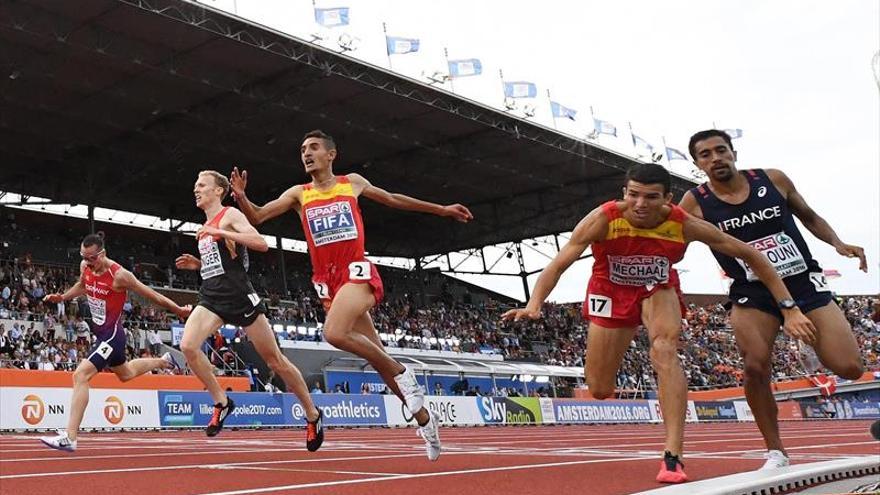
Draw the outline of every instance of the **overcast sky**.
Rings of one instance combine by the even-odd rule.
[[[202,0],[209,4],[303,39],[313,32],[325,35],[328,48],[342,32],[361,39],[359,48],[350,54],[374,65],[389,67],[381,24],[386,22],[389,35],[419,38],[419,52],[392,56],[394,71],[423,80],[422,71],[445,70],[444,47],[452,59],[478,57],[484,66],[482,76],[455,80],[455,93],[500,108],[503,101],[498,70],[503,69],[505,79],[535,82],[539,96],[531,101],[519,100],[537,107],[534,121],[553,126],[546,94],[549,88],[555,101],[579,111],[576,122],[558,121],[559,130],[581,136],[591,131],[590,110],[618,127],[619,137],[602,136],[597,144],[633,155],[628,126],[659,149],[664,135],[669,146],[685,151],[691,133],[711,127],[744,129],[744,136],[736,141],[740,168],[774,167],[787,173],[811,206],[832,224],[844,241],[865,246],[870,273],[859,272],[855,261],[839,257],[832,248],[805,233],[814,255],[825,269],[838,269],[843,276],[832,283],[839,293],[880,293],[880,173],[878,87],[871,69],[871,58],[880,46],[880,2],[865,0],[809,1],[603,1],[467,1],[319,0],[317,7],[350,7],[350,25],[330,30],[316,25],[309,0]],[[724,291],[715,262],[703,246],[693,245],[681,264],[684,291],[694,293]],[[580,262],[572,267],[550,299],[560,301],[582,300],[590,262]],[[510,295],[521,297],[521,284],[518,279],[495,277],[478,282]],[[693,165],[685,161],[672,161],[671,170],[688,176]],[[529,266],[538,268],[548,261],[545,256],[527,252]]]

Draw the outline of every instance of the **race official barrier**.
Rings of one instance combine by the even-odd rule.
[[[426,407],[436,414],[444,426],[643,423],[662,423],[662,413],[658,400],[596,400],[507,397],[426,396]],[[179,428],[198,428],[206,425],[213,411],[213,403],[208,392],[184,390],[178,391],[92,388],[83,423],[83,429]],[[0,430],[46,430],[66,427],[72,389],[57,387],[2,387],[0,391]],[[412,417],[394,395],[315,394],[311,398],[323,412],[325,424],[329,426],[412,426]],[[229,392],[236,406],[226,421],[228,427],[266,427],[301,426],[305,424],[306,412],[293,394],[283,393]],[[780,419],[880,419],[880,402],[841,401],[822,403],[779,402]],[[687,422],[723,421],[755,421],[746,401],[688,401]]]

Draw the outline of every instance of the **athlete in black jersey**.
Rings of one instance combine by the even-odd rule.
[[[685,210],[714,224],[723,231],[751,245],[763,253],[774,266],[793,296],[793,300],[775,301],[763,284],[756,280],[750,267],[741,261],[712,251],[720,265],[733,280],[729,294],[732,304],[730,319],[744,363],[744,385],[746,397],[768,449],[764,470],[787,466],[789,461],[779,435],[776,403],[770,388],[771,356],[784,311],[803,311],[816,327],[816,334],[791,335],[813,346],[822,363],[839,376],[850,379],[859,378],[863,370],[860,354],[850,326],[841,310],[833,303],[829,288],[821,269],[812,256],[793,218],[795,214],[807,229],[820,239],[835,247],[841,255],[860,259],[860,269],[867,271],[863,248],[842,242],[829,224],[810,208],[786,175],[775,169],[736,171],[736,154],[729,136],[721,130],[708,130],[697,133],[690,138],[689,151],[697,166],[708,175],[709,181],[687,192],[679,205]]]
[[[240,211],[232,207],[223,207],[221,203],[230,190],[229,180],[217,171],[201,171],[194,187],[196,205],[206,213],[207,221],[197,234],[200,258],[185,253],[176,259],[176,266],[180,269],[199,270],[202,280],[198,305],[187,320],[180,346],[190,367],[206,387],[215,402],[214,412],[206,430],[207,436],[214,436],[222,429],[225,419],[234,409],[234,403],[220,386],[213,373],[212,365],[201,351],[201,344],[226,323],[244,327],[247,337],[270,368],[283,379],[289,389],[298,397],[307,415],[307,447],[309,451],[317,451],[323,440],[322,415],[312,402],[308,389],[300,372],[281,352],[265,315],[265,307],[253,288],[247,276],[248,261],[247,248],[265,252],[269,249],[267,243]]]

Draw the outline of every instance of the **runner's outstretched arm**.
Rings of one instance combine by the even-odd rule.
[[[374,186],[362,176],[353,173],[347,175],[350,181],[361,194],[370,199],[396,209],[428,213],[440,216],[451,217],[460,222],[466,223],[474,218],[471,212],[464,206],[459,204],[441,205],[421,200],[397,193],[391,193],[381,188]]]
[[[560,250],[554,259],[544,268],[539,277],[526,307],[521,309],[515,309],[505,312],[501,318],[506,320],[526,318],[535,319],[539,318],[542,304],[556,285],[562,273],[566,271],[569,266],[576,261],[590,244],[604,238],[608,229],[608,222],[607,218],[600,208],[596,208],[580,221],[573,231],[570,239]]]

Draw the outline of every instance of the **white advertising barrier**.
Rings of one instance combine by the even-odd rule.
[[[542,424],[554,424],[558,421],[556,421],[555,409],[553,404],[553,400],[549,398],[539,398],[539,403],[542,415]]]
[[[742,421],[756,421],[749,406],[746,401],[735,401],[733,402],[737,416],[737,420]]]
[[[69,413],[72,388],[44,388],[0,387],[0,429],[28,430],[66,428]],[[85,412],[82,424],[83,428],[121,429],[126,428],[155,428],[159,426],[159,417],[157,391],[151,390],[97,389],[93,388],[90,392],[88,405]]]
[[[662,422],[663,418],[659,400],[648,400],[649,405],[653,422]],[[686,418],[686,422],[698,422],[698,417],[694,401],[687,401]]]
[[[426,407],[438,415],[442,425],[482,425],[484,422],[476,403],[476,397],[454,396],[426,396]],[[414,422],[406,422],[410,415],[407,409],[405,418],[401,401],[394,395],[384,395],[385,407],[389,426],[415,425]]]

